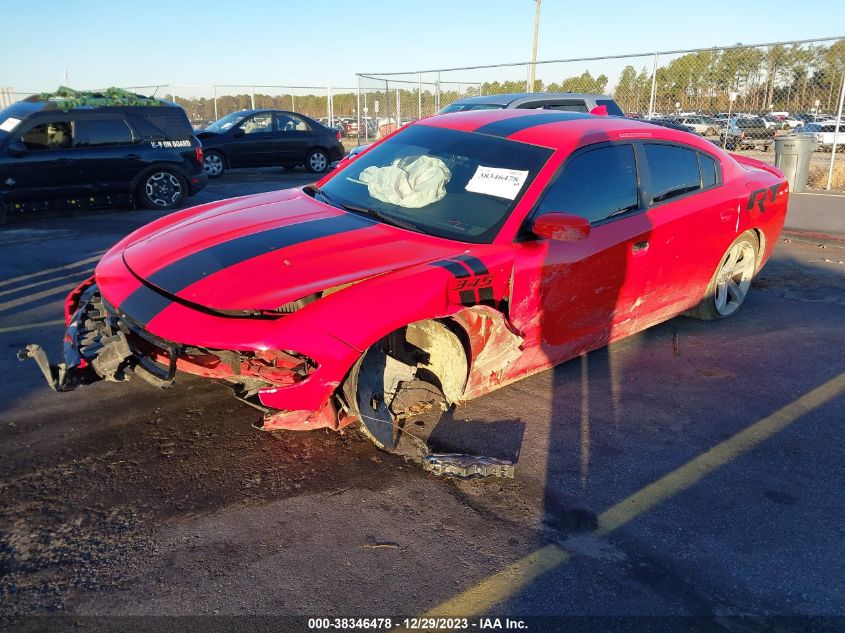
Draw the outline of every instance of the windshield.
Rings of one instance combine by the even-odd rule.
[[[236,112],[225,116],[211,124],[205,129],[209,131],[221,133],[225,132],[244,119],[248,115]]]
[[[440,237],[475,243],[483,243],[492,241],[528,186],[554,151],[549,149],[485,135],[417,124],[409,127],[357,158],[324,185],[320,191],[326,202],[355,211],[371,211],[387,223],[411,225],[423,232]]]
[[[438,113],[443,114],[455,112],[475,110],[504,109],[506,106],[499,104],[483,104],[479,103],[473,104],[469,104],[453,103],[441,109]]]

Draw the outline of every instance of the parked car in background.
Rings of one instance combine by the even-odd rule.
[[[303,164],[308,171],[318,173],[326,171],[332,161],[339,160],[345,151],[340,140],[340,132],[301,114],[278,110],[242,110],[223,117],[197,134],[203,146],[204,156],[203,167],[210,178],[218,178],[228,169],[241,167],[280,166],[291,170]]]
[[[720,133],[720,142],[729,150],[760,147],[766,152],[774,142],[775,130],[768,128],[761,117],[736,117],[730,119],[727,125]]]
[[[453,102],[440,110],[440,114],[472,110],[495,109],[541,109],[589,113],[598,108],[604,108],[607,115],[623,117],[624,113],[615,101],[611,97],[599,94],[579,93],[506,93],[508,94],[488,95],[465,98]]]
[[[830,121],[821,123],[808,123],[797,129],[792,133],[796,135],[812,135],[818,144],[818,149],[825,151],[831,151],[834,143],[834,138],[836,135],[836,121]],[[845,143],[845,124],[840,124],[837,141],[838,152]]]
[[[769,114],[761,117],[766,127],[766,128],[775,130],[788,129],[791,127],[787,122],[784,116],[780,115]]]
[[[152,209],[172,209],[205,186],[207,177],[202,168],[202,149],[183,109],[172,103],[119,91],[120,98],[97,93],[66,92],[60,93],[72,96],[32,97],[13,104],[0,112],[0,215],[58,208],[89,208],[138,203]]]
[[[703,136],[713,136],[717,135],[719,131],[719,127],[713,119],[707,116],[701,115],[695,115],[693,116],[686,116],[672,117],[672,119],[685,126],[690,128],[697,133]]]

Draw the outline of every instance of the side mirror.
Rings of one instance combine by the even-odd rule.
[[[233,138],[239,138],[245,136],[245,132],[242,128],[238,128],[234,130],[233,134]]]
[[[557,212],[547,212],[534,219],[531,226],[531,231],[539,237],[564,242],[573,242],[582,240],[588,237],[590,233],[590,224],[588,220],[580,216]]]
[[[18,140],[10,143],[6,151],[11,155],[15,157],[21,157],[26,156],[29,152],[29,150],[24,143]]]

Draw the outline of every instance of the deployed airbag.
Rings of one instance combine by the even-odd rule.
[[[441,159],[429,156],[418,156],[413,158],[398,159],[390,165],[380,167],[370,166],[361,172],[359,180],[367,185],[369,195],[379,201],[407,208],[420,208],[442,199],[446,195],[445,186],[451,178],[451,172]]]

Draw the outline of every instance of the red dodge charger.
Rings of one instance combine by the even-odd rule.
[[[752,280],[771,253],[784,223],[789,187],[778,169],[753,159],[727,154],[700,137],[630,119],[538,110],[485,110],[435,116],[409,125],[359,154],[355,160],[311,186],[215,202],[167,215],[129,235],[105,254],[92,276],[67,297],[63,362],[52,366],[40,346],[30,344],[20,355],[34,358],[54,390],[65,391],[96,380],[123,381],[138,377],[165,388],[180,371],[228,382],[238,397],[261,411],[263,429],[337,428],[358,420],[380,446],[394,448],[406,418],[429,405],[455,405],[683,313],[706,320],[733,316],[743,303]]]

